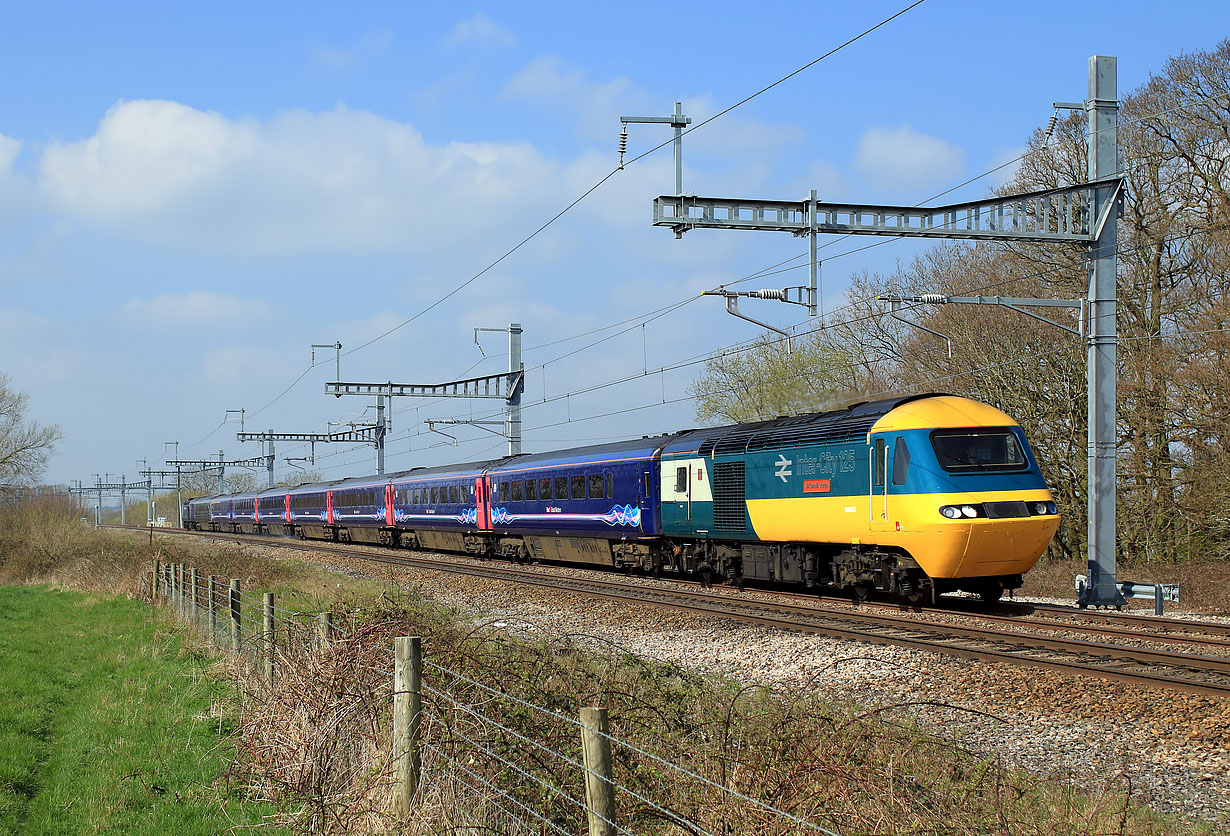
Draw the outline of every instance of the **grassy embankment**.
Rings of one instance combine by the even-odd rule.
[[[1163,819],[1135,805],[1129,782],[1110,778],[1104,790],[1090,795],[1068,781],[1020,773],[898,720],[894,712],[830,704],[807,688],[782,693],[701,676],[673,666],[648,663],[614,647],[607,653],[584,652],[574,640],[541,628],[509,634],[505,626],[480,624],[381,584],[334,575],[300,563],[258,557],[248,550],[169,538],[155,544],[164,558],[242,581],[246,592],[280,589],[279,605],[291,609],[352,609],[339,620],[351,636],[323,654],[302,640],[281,650],[278,685],[267,690],[232,665],[246,711],[235,735],[238,765],[258,792],[278,800],[281,821],[304,831],[339,833],[394,832],[434,835],[473,827],[483,832],[520,833],[542,829],[515,826],[492,792],[468,790],[456,763],[527,802],[569,832],[582,832],[577,812],[488,754],[497,752],[540,780],[577,797],[580,775],[516,738],[527,736],[570,758],[580,759],[575,727],[474,687],[472,682],[496,684],[502,692],[572,718],[581,704],[609,707],[613,734],[689,769],[845,834],[1204,834],[1211,829]],[[425,774],[429,778],[411,819],[399,822],[389,813],[388,698],[391,644],[396,635],[421,635],[433,668],[426,673],[427,686],[482,711],[481,721],[434,697],[427,703]],[[616,750],[616,779],[643,796],[713,832],[796,833],[797,824],[767,816],[626,749]],[[63,529],[60,539],[82,538],[68,554],[55,547],[21,549],[24,571],[87,587],[99,584],[141,591],[148,582],[150,549],[136,537]],[[685,833],[652,807],[623,797],[622,825],[648,835]],[[0,555],[18,523],[0,521]],[[13,560],[0,567],[0,582],[17,571]],[[278,628],[293,639],[292,625]]]
[[[183,644],[183,631],[143,603],[114,596],[95,596],[43,587],[0,587],[0,834],[122,833],[127,834],[219,834],[234,826],[259,824],[273,807],[249,800],[227,784],[225,773],[232,759],[221,745],[233,730],[237,714],[222,711],[227,704],[225,683],[204,674],[210,660]]]

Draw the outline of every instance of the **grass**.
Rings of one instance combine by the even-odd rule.
[[[139,601],[77,593],[45,587],[0,587],[0,834],[122,833],[127,834],[216,834],[259,823],[271,812],[271,805],[251,800],[228,786],[227,768],[232,758],[224,744],[236,718],[220,710],[228,703],[226,683],[206,675],[211,660],[183,644],[183,633]]]

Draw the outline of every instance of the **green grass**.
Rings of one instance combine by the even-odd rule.
[[[239,788],[228,785],[225,769],[230,759],[224,736],[232,729],[218,723],[227,697],[227,686],[208,675],[209,658],[188,648],[162,612],[156,614],[145,604],[121,598],[89,596],[41,587],[0,587],[0,835],[94,833],[153,834],[216,834],[261,822],[274,811],[270,805],[245,798]]]

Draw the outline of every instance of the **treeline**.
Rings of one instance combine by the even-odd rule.
[[[1126,164],[1127,185],[1118,234],[1118,385],[1119,559],[1129,564],[1230,558],[1230,252],[1230,43],[1228,39],[1212,50],[1173,57],[1161,73],[1120,100],[1119,139]],[[849,305],[827,318],[825,328],[797,339],[789,356],[776,341],[764,340],[750,351],[715,358],[692,387],[702,421],[748,420],[823,408],[842,401],[907,392],[942,391],[990,402],[1018,419],[1026,429],[1064,513],[1064,523],[1052,546],[1052,556],[1083,556],[1086,536],[1086,378],[1084,341],[1070,333],[1001,307],[960,305],[913,307],[902,315],[953,340],[950,358],[943,340],[889,316],[877,294],[999,295],[1075,299],[1088,295],[1087,257],[1081,247],[1049,245],[956,244],[939,246],[892,275],[861,275],[851,284]],[[1074,185],[1087,180],[1086,116],[1075,112],[1048,132],[1040,126],[1030,138],[1016,176],[999,191],[1005,194]],[[1076,328],[1076,315],[1049,309],[1041,313]]]

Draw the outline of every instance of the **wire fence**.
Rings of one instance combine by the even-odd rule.
[[[515,834],[688,834],[718,836],[734,832],[838,834],[794,809],[756,797],[762,782],[737,768],[726,775],[709,774],[685,751],[669,756],[626,734],[639,724],[632,716],[608,715],[607,708],[581,708],[577,714],[541,704],[534,691],[514,693],[507,683],[454,649],[421,650],[420,640],[400,637],[399,626],[373,613],[307,613],[278,606],[273,594],[242,590],[238,581],[155,561],[152,595],[155,605],[166,606],[230,661],[242,687],[237,739],[253,787],[272,799],[291,801],[303,829],[400,826],[413,833],[413,823]]]

